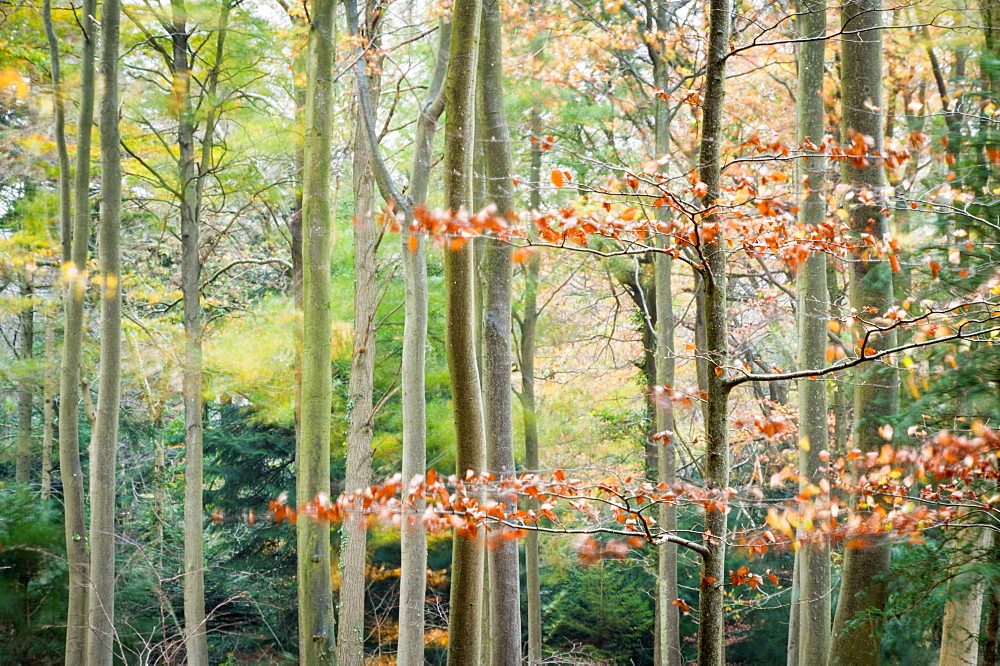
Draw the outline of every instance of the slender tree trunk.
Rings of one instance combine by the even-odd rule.
[[[708,488],[721,492],[729,485],[728,399],[730,388],[725,379],[728,350],[726,243],[720,222],[719,231],[710,241],[702,241],[705,265],[701,271],[703,278],[707,401],[705,405],[706,433],[705,481]],[[732,9],[731,0],[710,0],[710,17],[699,175],[708,192],[701,202],[708,212],[704,224],[719,223],[714,206],[720,195],[720,149],[724,134],[722,112],[724,103],[726,56],[728,52]],[[703,560],[698,639],[698,661],[701,666],[720,666],[725,662],[724,607],[726,515],[723,511],[706,510],[704,526],[706,534],[703,544],[709,548]]]
[[[806,539],[797,553],[799,604],[791,607],[790,633],[798,614],[798,664],[822,664],[829,654],[831,614],[830,551],[828,541]],[[798,44],[797,138],[800,144],[810,140],[818,143],[825,133],[823,86],[825,58],[826,0],[799,0],[798,34],[814,40]],[[820,368],[825,362],[829,314],[826,254],[815,252],[806,258],[797,275],[798,317],[798,361],[800,368]],[[798,381],[799,405],[799,468],[807,486],[819,483],[820,452],[829,448],[827,381],[806,378]],[[826,218],[826,158],[822,152],[811,152],[799,164],[799,181],[807,191],[799,215],[799,222],[806,228],[822,226]]]
[[[62,86],[58,39],[52,20],[50,0],[43,0],[42,9],[43,19],[49,51],[54,107],[53,132],[57,150],[59,181],[59,229],[62,259],[64,263],[70,261],[72,248],[72,200],[70,162],[65,132],[65,101]]]
[[[100,74],[103,85],[99,111],[101,170],[101,195],[99,241],[99,277],[101,304],[99,380],[95,422],[91,440],[91,511],[90,534],[91,557],[90,574],[92,585],[89,602],[90,629],[87,660],[88,666],[111,666],[114,659],[115,629],[115,548],[116,460],[121,388],[121,267],[120,234],[122,203],[122,176],[120,144],[118,74],[120,11],[120,0],[104,0],[101,15],[102,38],[101,43]]]
[[[403,234],[403,262],[405,293],[405,318],[402,356],[403,480],[408,483],[418,476],[422,481],[426,471],[426,433],[425,362],[427,334],[428,302],[426,255],[422,235],[408,231],[413,221],[413,211],[411,207],[405,211],[407,230]],[[427,555],[426,535],[420,517],[423,506],[418,503],[413,519],[403,521],[401,535],[401,567],[398,662],[402,666],[417,666],[424,663],[424,624],[426,589]],[[417,125],[410,187],[413,205],[421,205],[427,197],[434,137],[438,119],[444,108],[443,85],[447,67],[451,34],[451,24],[442,21],[431,81],[422,105]]]
[[[303,333],[301,423],[297,476],[297,500],[301,503],[330,492],[330,436],[332,393],[331,357],[332,353],[330,300],[331,296],[330,259],[332,229],[329,188],[330,184],[333,42],[335,3],[331,0],[313,0],[307,61],[307,92],[304,149],[303,186]],[[297,522],[299,646],[299,662],[305,666],[336,661],[331,579],[330,527],[326,521],[302,520]]]
[[[678,666],[682,663],[681,642],[679,625],[680,609],[673,603],[678,597],[677,568],[677,544],[665,543],[658,547],[657,556],[656,640],[656,665]],[[655,383],[664,386],[673,386],[675,381],[674,315],[673,310],[672,257],[664,252],[658,252],[655,259],[655,298],[656,344]],[[673,405],[669,400],[656,403],[655,429],[664,435],[655,439],[658,482],[670,485],[676,482],[675,444],[671,435],[675,429]],[[657,97],[654,108],[656,152],[658,158],[667,155],[670,149],[670,128],[671,114],[667,101]],[[660,90],[669,88],[669,69],[661,39],[647,42],[653,63],[655,84]],[[664,503],[659,505],[657,518],[662,528],[670,533],[677,530],[677,507]],[[666,34],[670,21],[667,14],[667,2],[659,2],[656,7],[656,23],[660,34]],[[662,223],[669,222],[669,207],[663,206],[657,210],[657,220]]]
[[[679,609],[673,602],[678,598],[677,563],[677,544],[665,543],[658,547],[658,571],[657,588],[659,613],[657,625],[660,650],[660,664],[678,666],[682,663]],[[658,253],[656,259],[657,351],[657,383],[662,386],[673,386],[675,382],[675,363],[672,274],[672,258],[664,253]],[[657,429],[665,435],[657,441],[658,479],[661,484],[673,485],[676,481],[676,453],[672,434],[675,428],[672,402],[663,401],[658,404],[657,417]],[[677,506],[661,503],[658,509],[658,521],[665,531],[674,533],[677,529]]]
[[[888,594],[884,576],[889,570],[890,549],[888,544],[874,540],[862,545],[846,547],[839,599],[834,623],[830,659],[833,664],[878,664],[883,612]],[[845,32],[842,44],[842,121],[846,141],[856,134],[870,137],[873,143],[868,155],[882,153],[882,49],[880,0],[849,0],[841,8],[842,26]],[[844,160],[842,181],[853,188],[856,203],[850,213],[852,248],[850,283],[850,305],[859,312],[872,307],[881,315],[893,304],[893,280],[889,262],[868,251],[860,237],[864,233],[881,240],[887,232],[887,223],[882,211],[885,201],[883,164],[878,158],[868,157],[864,166]],[[863,451],[877,450],[885,442],[877,431],[898,409],[898,374],[892,366],[884,363],[870,363],[859,367],[854,376],[854,445]],[[867,346],[876,350],[894,346],[896,337],[894,332],[872,337]],[[855,341],[863,340],[865,333],[862,323],[858,323],[854,330]],[[870,203],[860,201],[862,192],[871,194]]]
[[[56,386],[55,367],[55,327],[54,318],[47,314],[45,318],[45,359],[43,389],[44,396],[43,415],[41,489],[41,496],[43,500],[48,499],[51,493],[52,462],[52,448],[54,429],[54,415]]]
[[[63,489],[69,580],[65,659],[67,666],[85,664],[88,614],[87,594],[89,561],[87,551],[83,480],[80,458],[79,423],[80,384],[84,304],[91,209],[89,199],[91,135],[93,127],[95,86],[94,82],[95,50],[97,41],[96,0],[85,0],[81,9],[83,36],[80,70],[80,95],[76,163],[73,188],[74,212],[70,257],[64,268],[64,337],[60,376],[59,428],[60,472]],[[63,238],[64,249],[68,241]]]
[[[378,301],[377,266],[378,225],[375,219],[375,185],[369,160],[373,160],[360,104],[355,121],[353,184],[355,203],[353,226],[354,248],[354,315],[353,348],[349,384],[345,491],[350,493],[370,485],[373,424],[374,369],[376,345],[376,312]],[[365,547],[367,528],[365,522],[349,516],[342,525],[341,568],[341,582],[339,598],[338,661],[346,666],[360,666],[364,660],[364,643]],[[366,5],[366,36],[377,48],[380,12],[375,2],[369,1]],[[379,76],[368,74],[373,111],[377,107]],[[379,57],[367,55],[366,60],[377,61]]]
[[[483,393],[485,421],[487,469],[499,479],[515,476],[512,412],[511,369],[513,360],[511,344],[512,268],[512,247],[496,239],[488,238],[485,242],[483,265],[485,300],[484,306]],[[479,123],[483,147],[488,201],[497,205],[497,214],[504,217],[516,215],[515,210],[509,133],[503,103],[502,41],[500,0],[484,0],[482,11],[482,38],[478,72],[482,94]],[[521,627],[518,543],[508,539],[492,545],[489,551],[490,644],[494,666],[521,665]],[[516,511],[516,497],[497,498],[505,503],[507,511]]]
[[[976,666],[979,662],[979,643],[984,597],[986,590],[986,581],[974,571],[966,571],[950,579],[947,587],[939,666]],[[981,561],[993,542],[995,533],[987,529],[965,528],[965,532],[958,539],[959,545],[965,548],[952,556],[952,566],[957,567]]]
[[[195,157],[195,127],[190,96],[191,72],[188,54],[190,38],[185,0],[171,0],[173,31],[172,36],[172,72],[177,113],[178,185],[181,226],[183,315],[185,339],[182,394],[184,406],[185,437],[184,514],[184,599],[185,643],[188,664],[202,666],[208,663],[204,589],[203,504],[203,400],[201,391],[203,326],[200,302],[200,287],[201,267],[198,212],[198,175]]]
[[[61,77],[58,39],[53,26],[50,0],[43,0],[42,11],[49,51],[54,103],[54,116],[53,133],[57,149],[59,182],[59,235],[62,262],[66,264],[71,260],[72,244],[72,202],[70,162],[65,132],[65,103]],[[48,498],[51,490],[51,451],[55,392],[54,379],[55,368],[54,359],[54,319],[49,315],[46,322],[46,367],[45,410],[42,455],[42,498]]]
[[[537,253],[531,253],[525,263],[525,283],[523,295],[523,312],[520,322],[520,352],[521,386],[520,400],[522,405],[525,445],[525,465],[528,472],[537,472],[540,466],[536,395],[535,390],[535,345],[538,316],[537,294],[541,259]],[[525,539],[525,554],[529,666],[536,666],[542,662],[542,622],[541,618],[539,536],[536,531],[529,531]],[[531,127],[534,134],[530,157],[530,209],[536,211],[541,209],[540,186],[542,155],[540,132],[541,116],[536,107],[532,110]],[[538,502],[530,499],[529,507],[537,510]]]
[[[461,478],[469,471],[479,473],[484,467],[484,422],[476,354],[474,286],[475,274],[473,244],[465,243],[460,249],[445,251],[446,311],[446,344],[453,403],[456,440],[456,471]],[[474,104],[475,78],[480,26],[481,0],[456,0],[453,10],[449,65],[445,86],[446,112],[444,169],[445,203],[455,213],[471,205],[471,182],[474,130]],[[479,529],[474,536],[457,532],[454,537],[449,619],[448,663],[452,666],[481,663],[481,624],[484,548],[483,532]]]
[[[801,621],[802,617],[801,606],[802,554],[801,548],[795,552],[794,558],[792,584],[790,589],[789,616],[787,642],[787,666],[799,666]]]
[[[32,422],[33,398],[32,379],[28,373],[33,356],[34,334],[34,308],[31,270],[29,268],[24,277],[21,296],[26,301],[19,314],[18,358],[22,367],[21,375],[18,381],[17,396],[17,439],[15,473],[15,482],[26,485],[30,482],[32,455]]]

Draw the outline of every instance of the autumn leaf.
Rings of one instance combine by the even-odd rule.
[[[553,185],[557,188],[562,188],[564,185],[564,176],[562,171],[557,169],[553,169],[551,175],[551,181]]]

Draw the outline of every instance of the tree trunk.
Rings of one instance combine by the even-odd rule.
[[[71,171],[65,131],[65,103],[61,77],[58,39],[53,26],[50,0],[43,0],[42,11],[49,51],[54,101],[54,117],[53,132],[58,156],[59,192],[59,235],[62,262],[66,264],[71,260],[72,244]],[[51,489],[51,452],[55,393],[54,334],[54,318],[48,317],[46,323],[46,361],[45,408],[42,455],[42,498],[48,499]]]
[[[889,570],[890,549],[886,543],[871,540],[868,544],[846,547],[840,593],[834,624],[830,660],[834,664],[878,664],[882,618],[888,594],[884,576]],[[841,15],[845,33],[842,43],[842,121],[846,141],[856,133],[870,137],[873,142],[868,155],[882,153],[882,49],[880,0],[851,0],[842,6]],[[845,159],[842,180],[853,188],[856,203],[865,190],[874,198],[868,203],[858,202],[849,213],[853,248],[850,264],[850,306],[860,312],[872,307],[881,315],[893,304],[893,281],[889,262],[866,250],[859,236],[866,232],[881,240],[887,232],[887,223],[881,211],[885,204],[883,164],[878,159],[869,157],[863,167]],[[878,450],[884,442],[877,429],[898,410],[898,377],[894,367],[884,363],[869,363],[859,367],[854,376],[854,446],[864,451]],[[895,345],[895,333],[889,333],[872,338],[867,346],[877,350]],[[854,331],[855,340],[861,341],[866,333],[859,322]]]
[[[515,473],[512,412],[511,371],[513,361],[511,344],[512,318],[512,247],[496,239],[489,238],[485,240],[483,270],[485,295],[483,333],[484,396],[487,469],[499,479],[513,477]],[[485,0],[482,10],[482,38],[478,72],[482,94],[479,122],[483,148],[488,201],[496,205],[498,215],[504,217],[515,215],[510,138],[504,109],[503,92],[501,13],[500,0]],[[515,540],[503,539],[489,548],[490,630],[491,663],[495,666],[520,665],[522,660],[521,649],[520,579],[518,545]],[[499,498],[509,512],[516,511],[516,497]]]
[[[303,178],[303,328],[301,426],[297,474],[297,502],[302,503],[330,492],[330,433],[332,400],[330,283],[331,217],[329,185],[330,177],[331,145],[333,40],[335,5],[332,0],[314,0],[312,5],[307,68],[307,86]],[[326,521],[302,520],[297,522],[299,662],[306,666],[336,661],[331,579],[330,528]]]
[[[100,76],[103,84],[99,112],[101,171],[101,195],[99,241],[99,278],[101,301],[99,380],[95,422],[91,439],[90,545],[91,549],[89,615],[90,630],[87,659],[88,666],[111,666],[114,659],[115,629],[115,551],[116,459],[121,390],[121,264],[120,235],[122,200],[122,174],[120,144],[118,75],[120,11],[120,0],[104,0],[101,15],[102,38],[101,43]]]
[[[456,441],[456,472],[461,479],[468,470],[479,474],[484,464],[484,422],[476,355],[474,286],[475,276],[473,244],[465,243],[461,248],[445,251],[446,315],[446,345],[453,404]],[[446,112],[444,169],[445,203],[455,214],[471,205],[471,182],[474,130],[474,98],[476,65],[479,39],[481,0],[456,0],[453,11],[449,64],[445,85]],[[482,529],[471,535],[457,531],[454,537],[449,617],[448,663],[452,666],[481,663],[481,614],[483,579],[484,539]]]
[[[96,0],[85,0],[81,8],[83,39],[80,68],[80,95],[76,163],[73,189],[74,213],[70,256],[63,273],[64,335],[60,380],[59,428],[60,472],[63,489],[69,582],[65,660],[68,666],[85,663],[87,632],[87,591],[89,578],[82,467],[80,461],[79,420],[80,384],[84,304],[91,209],[89,199],[91,134],[93,126],[95,86],[94,81],[95,50],[97,41]]]
[[[345,492],[350,493],[370,485],[373,418],[374,369],[376,345],[376,312],[378,301],[377,266],[377,249],[380,233],[375,217],[375,195],[371,164],[372,158],[362,108],[358,105],[355,123],[353,182],[355,202],[353,226],[354,248],[354,304],[353,349],[349,381]],[[364,521],[348,516],[342,524],[341,566],[341,581],[339,597],[338,661],[346,666],[360,666],[364,660],[364,614],[366,543],[367,526]],[[373,1],[366,2],[365,36],[377,49],[380,12]],[[378,102],[378,75],[368,74],[373,112]],[[378,56],[366,54],[366,62],[378,67]]]
[[[799,666],[801,621],[802,616],[801,607],[802,550],[795,551],[794,558],[792,584],[790,589],[789,616],[787,642],[787,666]]]
[[[658,547],[657,560],[656,638],[657,666],[680,666],[682,659],[679,624],[680,610],[673,602],[678,598],[677,565],[677,544],[667,542]],[[657,253],[655,260],[655,301],[656,342],[655,383],[662,386],[673,386],[675,381],[674,315],[673,310],[672,257],[665,253]],[[660,401],[656,406],[655,429],[666,436],[655,440],[658,482],[670,485],[676,482],[675,443],[671,437],[675,428],[672,402]],[[669,129],[671,114],[667,101],[657,97],[654,108],[656,156],[662,157],[668,154],[670,147]],[[665,50],[659,38],[648,43],[653,64],[655,85],[664,91],[669,85],[669,64],[665,59]],[[674,533],[677,528],[677,507],[663,502],[658,508],[658,520],[662,529]],[[666,34],[670,21],[667,15],[667,3],[661,1],[657,4],[656,23],[660,34]],[[663,206],[657,209],[657,220],[662,223],[669,222],[669,207]]]
[[[983,605],[986,588],[985,580],[975,571],[965,571],[952,578],[947,585],[939,666],[976,666],[979,662],[979,643]],[[967,528],[958,539],[958,544],[964,548],[954,553],[952,560],[953,567],[977,563],[983,560],[994,540],[994,532],[988,529]]]
[[[55,367],[55,329],[54,318],[50,315],[45,316],[45,348],[44,353],[45,359],[43,388],[44,398],[43,413],[42,455],[41,484],[41,496],[43,500],[48,499],[51,493],[52,461],[52,451],[56,386]]]
[[[49,50],[54,105],[53,132],[57,150],[59,181],[59,236],[61,248],[61,256],[63,263],[70,261],[72,248],[72,202],[70,162],[65,132],[65,101],[62,87],[58,40],[52,20],[50,0],[43,0],[42,7],[43,19]],[[84,83],[81,78],[81,88]]]
[[[535,342],[538,316],[537,295],[540,266],[540,256],[536,253],[531,253],[525,263],[525,283],[523,295],[523,311],[520,321],[520,353],[521,387],[520,400],[522,407],[525,443],[525,464],[527,472],[537,472],[540,465],[536,399],[535,392]],[[529,666],[536,666],[542,662],[542,632],[539,567],[539,534],[530,530],[525,538],[525,554]],[[531,127],[535,139],[532,143],[530,158],[530,209],[536,211],[541,208],[540,187],[542,154],[540,132],[541,120],[539,111],[536,107],[532,110]],[[532,499],[529,503],[529,508],[538,510],[538,502]]]
[[[831,609],[830,596],[830,552],[827,540],[807,540],[801,543],[796,556],[799,604],[791,607],[791,613],[798,616],[798,664],[822,664],[829,653]],[[797,139],[800,145],[810,140],[817,143],[825,134],[823,87],[825,58],[826,0],[799,0],[798,32],[805,38],[814,38],[798,45]],[[827,278],[827,256],[820,251],[807,256],[797,275],[798,361],[800,369],[824,367],[830,305]],[[819,483],[820,451],[829,450],[827,381],[807,378],[798,381],[799,425],[799,469],[806,485]],[[815,151],[799,162],[799,181],[806,189],[806,197],[801,206],[799,221],[806,228],[819,228],[826,220],[826,161],[824,153]],[[795,621],[790,621],[790,632]]]
[[[405,213],[407,229],[402,235],[403,247],[402,253],[405,290],[405,316],[402,357],[403,463],[403,480],[408,483],[418,476],[423,481],[426,470],[426,432],[425,367],[428,309],[427,270],[423,236],[407,231],[414,220],[412,206]],[[426,536],[420,517],[424,506],[418,503],[413,520],[403,520],[401,534],[401,558],[398,663],[402,666],[418,666],[424,663],[424,623],[426,590],[427,553]],[[410,190],[413,204],[421,205],[427,197],[434,135],[444,104],[442,89],[448,61],[451,33],[450,23],[442,21],[431,81],[422,105],[416,131]]]
[[[710,489],[723,492],[729,483],[728,399],[730,388],[725,379],[728,350],[726,243],[715,209],[720,193],[720,145],[723,139],[722,109],[724,104],[726,56],[728,52],[732,6],[731,0],[709,0],[710,20],[700,153],[701,164],[699,175],[708,192],[701,202],[708,212],[703,224],[719,223],[719,232],[709,241],[702,241],[705,265],[700,271],[703,277],[707,401],[705,405],[706,435],[705,482]],[[720,510],[706,510],[704,544],[709,549],[703,560],[699,615],[698,650],[700,666],[721,666],[725,661],[724,608],[726,513]]]
[[[19,314],[18,360],[21,366],[21,374],[17,383],[17,437],[15,475],[15,482],[26,485],[30,482],[32,455],[32,422],[33,400],[32,378],[28,374],[33,356],[34,332],[34,308],[31,269],[28,268],[24,277],[21,296],[26,301]]]
[[[181,228],[183,316],[185,338],[182,391],[185,429],[184,520],[184,601],[185,643],[188,664],[202,666],[208,663],[204,591],[203,506],[202,349],[203,330],[200,297],[201,258],[199,237],[197,165],[194,152],[195,128],[190,93],[191,73],[188,55],[190,35],[188,30],[185,0],[171,0],[173,31],[172,36],[172,66],[173,86],[177,111],[178,185]]]

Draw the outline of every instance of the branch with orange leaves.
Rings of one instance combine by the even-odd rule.
[[[876,361],[901,353],[930,346],[963,340],[982,341],[981,336],[1000,332],[1000,325],[967,331],[969,325],[982,324],[997,318],[997,311],[990,311],[985,319],[968,319],[957,325],[955,333],[948,335],[917,340],[885,349],[878,350],[868,346],[874,336],[880,335],[894,330],[911,327],[936,315],[942,315],[975,305],[998,306],[988,301],[981,300],[972,302],[954,304],[947,308],[931,311],[912,319],[897,318],[891,325],[883,327],[875,326],[866,330],[864,338],[856,349],[861,352],[858,356],[850,357],[824,368],[799,370],[785,373],[746,373],[726,379],[723,383],[729,390],[747,382],[783,381],[818,377],[835,373],[869,362]]]

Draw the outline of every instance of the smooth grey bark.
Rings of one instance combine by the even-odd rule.
[[[203,434],[202,423],[203,401],[201,390],[202,356],[202,319],[200,301],[201,260],[199,236],[197,166],[195,159],[195,130],[192,105],[190,100],[191,66],[188,56],[190,37],[185,0],[171,0],[172,22],[172,57],[171,66],[174,92],[176,96],[177,144],[177,187],[180,216],[184,343],[182,378],[182,398],[184,409],[185,472],[184,477],[184,637],[187,659],[194,666],[207,665],[207,637],[205,630],[203,528]]]
[[[830,543],[822,539],[807,539],[801,542],[796,557],[799,604],[792,606],[789,627],[789,662],[792,658],[792,630],[798,630],[796,664],[822,664],[829,654],[831,623]],[[798,44],[797,138],[800,145],[809,140],[818,143],[825,133],[823,86],[825,60],[826,0],[798,0],[798,35],[811,40]],[[807,257],[799,269],[796,281],[798,326],[798,361],[800,369],[824,367],[830,306],[827,279],[827,256],[815,251]],[[820,451],[829,449],[827,381],[817,378],[798,379],[799,443],[799,470],[806,484],[819,484]],[[826,157],[821,151],[810,151],[798,163],[798,181],[807,189],[799,214],[799,222],[805,227],[819,228],[826,220]]]
[[[331,294],[330,259],[332,227],[330,200],[331,127],[333,112],[332,91],[333,41],[335,6],[333,0],[313,0],[307,60],[307,83],[303,170],[303,332],[300,445],[297,466],[297,499],[299,503],[330,494],[330,434],[332,399],[332,377],[330,365],[332,354],[330,298]],[[330,528],[327,521],[301,520],[296,523],[299,636],[299,662],[306,666],[336,661],[331,575]]]
[[[499,479],[515,476],[511,382],[512,354],[512,247],[494,238],[485,238],[482,270],[484,289],[483,348],[483,395],[485,422],[487,470]],[[478,131],[483,147],[487,202],[497,205],[497,215],[504,217],[515,215],[510,138],[504,109],[503,86],[501,14],[500,0],[483,0],[481,38],[478,73],[481,97]],[[517,665],[521,663],[521,627],[518,543],[506,538],[490,546],[489,552],[490,652],[493,666]],[[516,511],[516,497],[498,497],[508,511]]]
[[[101,302],[99,379],[95,421],[91,439],[90,545],[91,549],[90,575],[92,587],[89,597],[89,637],[87,653],[87,666],[112,666],[116,639],[115,618],[115,555],[116,459],[121,390],[121,266],[120,233],[122,205],[122,176],[119,119],[118,65],[120,36],[120,0],[103,0],[101,17],[102,38],[101,42],[100,75],[103,84],[99,110],[101,176],[98,269]]]
[[[44,357],[45,361],[43,385],[43,415],[41,487],[41,496],[43,500],[49,498],[51,493],[52,463],[52,448],[54,428],[55,396],[56,392],[55,337],[55,326],[53,317],[46,315],[45,319],[44,348]]]
[[[523,310],[519,319],[520,327],[519,356],[521,375],[521,390],[519,397],[522,407],[525,449],[525,466],[527,472],[537,472],[540,466],[536,395],[535,390],[535,355],[537,324],[539,315],[537,297],[541,261],[538,253],[531,253],[525,262],[524,289],[522,298]],[[525,554],[528,639],[528,661],[530,666],[541,664],[543,647],[541,614],[539,536],[536,531],[529,531],[525,539]],[[537,108],[532,109],[531,128],[534,139],[530,155],[530,185],[529,208],[536,211],[541,208],[540,186],[542,157],[540,132],[541,115]],[[528,503],[531,509],[538,510],[538,502],[532,499]]]
[[[21,296],[26,302],[18,315],[18,346],[17,355],[22,368],[17,384],[17,421],[15,475],[15,482],[27,485],[30,481],[33,443],[32,434],[32,417],[34,397],[33,380],[28,373],[33,357],[34,333],[34,312],[33,291],[31,269],[25,271],[21,288]]]
[[[456,471],[461,478],[469,471],[479,473],[483,470],[485,441],[482,403],[476,354],[474,285],[475,277],[473,244],[467,242],[459,249],[445,251],[446,317],[446,345],[453,404],[456,441]],[[477,54],[479,45],[481,2],[477,0],[456,0],[453,10],[449,63],[445,84],[445,145],[444,168],[445,204],[456,213],[471,206],[471,176],[475,122],[474,105]],[[481,663],[481,625],[484,549],[483,531],[479,529],[475,535],[464,535],[457,531],[454,537],[449,622],[448,665],[455,666]]]
[[[677,566],[677,544],[665,541],[657,550],[657,594],[655,608],[655,647],[654,661],[657,665],[678,666],[682,663],[681,640],[679,623],[680,609],[673,603],[678,597]],[[675,382],[675,362],[673,296],[673,258],[664,251],[655,254],[654,274],[656,338],[655,361],[655,383],[661,386],[673,386]],[[676,482],[676,451],[672,434],[675,428],[672,402],[666,400],[655,405],[655,429],[664,436],[652,441],[657,450],[657,481],[670,485]],[[670,148],[670,123],[672,116],[667,100],[657,97],[654,103],[655,148],[658,158],[667,155]],[[666,59],[661,38],[647,39],[647,47],[653,63],[654,84],[662,91],[669,88],[669,63]],[[677,530],[677,507],[663,502],[658,508],[657,519],[663,529],[671,533]],[[657,2],[654,18],[658,35],[665,35],[673,19],[666,1]],[[663,224],[669,221],[669,207],[661,206],[657,211],[657,220]]]
[[[707,398],[705,404],[706,452],[704,466],[705,483],[708,488],[722,493],[729,485],[728,401],[730,386],[725,379],[728,350],[726,247],[722,224],[711,241],[702,241],[702,253],[706,259],[701,271],[704,300],[704,316]],[[731,0],[710,0],[708,48],[705,80],[699,176],[707,188],[702,203],[707,213],[704,223],[718,222],[714,204],[720,196],[720,151],[723,138],[723,110],[725,90],[726,62],[729,46],[732,6]],[[706,510],[704,522],[706,553],[703,558],[702,579],[699,608],[698,663],[702,666],[720,666],[725,663],[725,615],[723,593],[725,581],[725,562],[727,523],[725,511]]]
[[[57,151],[59,194],[59,224],[58,228],[62,262],[66,264],[71,260],[72,242],[72,199],[70,161],[65,132],[65,102],[61,76],[58,38],[53,25],[50,0],[43,0],[42,7],[43,22],[48,43],[54,103],[53,133]],[[55,400],[55,357],[54,317],[48,316],[46,320],[46,359],[42,457],[42,496],[44,500],[50,496],[52,467],[51,454]]]
[[[787,666],[799,666],[800,644],[800,627],[802,614],[800,601],[801,593],[802,565],[802,553],[801,549],[795,552],[794,557],[792,583],[790,590],[789,613],[786,655]]]
[[[855,195],[850,213],[851,234],[855,249],[850,258],[850,306],[860,312],[872,307],[881,315],[893,305],[893,278],[888,261],[868,252],[860,238],[863,232],[881,240],[888,230],[883,210],[886,198],[883,163],[873,155],[883,151],[881,0],[850,0],[841,6],[842,42],[842,125],[845,140],[850,141],[854,133],[869,137],[872,143],[864,163],[844,160],[842,182],[848,184]],[[832,664],[878,664],[883,614],[888,595],[885,577],[890,565],[890,548],[887,543],[872,539],[866,545],[846,546],[840,592],[833,628],[830,658]],[[854,446],[863,451],[877,450],[885,441],[877,431],[898,409],[898,374],[893,366],[882,362],[859,365],[854,374]],[[895,346],[896,337],[893,332],[873,336],[866,346],[876,350]],[[853,333],[858,341],[865,338],[864,325],[858,322]],[[859,195],[863,192],[871,194],[867,200]]]
[[[73,186],[74,209],[72,239],[63,239],[64,252],[68,241],[71,248],[63,276],[64,338],[60,374],[59,435],[60,474],[63,488],[65,527],[69,580],[65,658],[66,666],[73,666],[85,663],[88,622],[87,594],[89,575],[89,559],[87,550],[83,479],[80,457],[79,422],[80,384],[84,314],[84,299],[87,283],[87,263],[91,210],[89,198],[91,136],[94,122],[95,72],[95,54],[98,31],[96,20],[96,0],[84,0],[81,10],[83,39],[79,71],[80,92],[76,162]]]
[[[72,200],[70,162],[65,132],[65,94],[62,86],[58,39],[52,20],[51,9],[51,0],[43,0],[42,7],[43,22],[49,50],[52,91],[54,101],[53,134],[57,150],[57,161],[59,177],[59,238],[63,264],[71,260],[72,221]]]
[[[368,139],[363,112],[359,104],[355,120],[353,176],[354,207],[353,232],[354,307],[353,342],[348,393],[348,428],[346,454],[345,492],[350,493],[370,485],[372,456],[374,371],[376,344],[376,312],[379,298],[377,279],[377,250],[380,234],[379,226],[375,219],[375,186],[370,162],[374,159]],[[346,666],[360,666],[364,660],[365,627],[364,622],[365,568],[367,524],[349,515],[343,522],[340,558],[341,580],[339,596],[338,661]],[[376,49],[379,44],[380,7],[370,1],[366,3],[366,37]],[[367,74],[372,111],[377,110],[379,75]],[[363,59],[375,70],[380,65],[378,56],[367,52]]]
[[[408,483],[418,476],[422,481],[426,471],[426,430],[425,363],[427,335],[428,305],[427,274],[424,240],[421,235],[410,231],[414,213],[411,206],[404,211],[405,230],[402,235],[403,246],[402,253],[405,292],[404,301],[405,314],[402,355],[403,465],[403,481]],[[420,519],[423,505],[418,502],[414,515],[405,517],[401,530],[401,561],[399,631],[397,658],[400,666],[414,666],[423,664],[427,558],[426,534]],[[444,108],[443,84],[447,66],[451,34],[450,23],[443,21],[440,27],[434,67],[427,93],[422,103],[417,125],[410,185],[410,195],[415,206],[422,204],[427,196],[434,136],[438,119]]]
[[[995,533],[987,528],[964,528],[964,533],[959,535],[957,542],[962,549],[952,555],[952,567],[971,569],[961,572],[949,580],[946,591],[939,666],[976,666],[979,662],[979,643],[986,582],[980,574],[974,570],[975,565],[981,562],[995,539]]]

